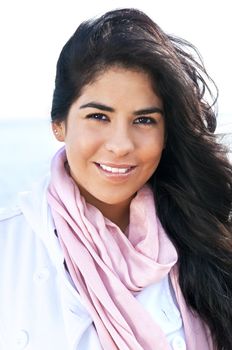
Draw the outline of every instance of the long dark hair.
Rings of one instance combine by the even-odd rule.
[[[114,65],[145,70],[153,79],[155,88],[163,99],[165,112],[165,120],[167,132],[167,143],[157,170],[149,181],[153,189],[159,217],[170,238],[174,243],[179,253],[179,282],[186,301],[192,311],[197,313],[208,326],[211,332],[215,348],[219,350],[232,350],[232,226],[231,221],[232,199],[232,167],[227,158],[225,147],[218,143],[214,133],[216,126],[216,116],[214,110],[214,98],[209,103],[210,89],[213,85],[194,47],[184,40],[165,34],[146,14],[134,9],[120,9],[107,13],[99,18],[82,23],[64,47],[58,61],[56,79],[51,116],[53,121],[66,119],[70,106],[81,94],[83,87],[92,81],[107,68]]]

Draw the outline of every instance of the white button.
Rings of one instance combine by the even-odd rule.
[[[47,281],[49,277],[50,273],[49,274],[49,269],[45,267],[43,268],[42,268],[36,271],[34,275],[34,281],[39,284]]]
[[[29,338],[28,333],[24,330],[20,330],[16,336],[15,342],[16,346],[16,349],[21,350],[25,349],[28,344],[29,340]]]
[[[174,350],[186,350],[186,344],[184,340],[181,336],[175,336],[172,341],[172,346]]]

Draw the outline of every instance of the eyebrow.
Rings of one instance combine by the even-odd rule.
[[[113,108],[97,102],[90,102],[80,106],[80,109],[89,108],[95,108],[104,111],[111,112],[115,112],[115,109]],[[157,113],[164,115],[164,111],[160,108],[155,106],[153,107],[151,107],[139,110],[133,112],[133,114],[137,116],[142,114],[144,115],[148,114]]]

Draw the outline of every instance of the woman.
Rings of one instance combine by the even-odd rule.
[[[226,156],[226,150],[218,144],[214,135],[216,121],[212,106],[205,100],[207,74],[191,52],[192,46],[184,41],[167,35],[145,13],[132,9],[110,11],[98,19],[83,22],[64,47],[58,61],[52,109],[52,125],[55,137],[66,145],[55,156],[52,162],[51,175],[31,192],[20,195],[19,208],[13,212],[3,214],[0,225],[1,252],[0,325],[3,349],[96,349],[147,349],[218,349],[230,350],[232,346],[232,239],[231,235],[232,169]]]

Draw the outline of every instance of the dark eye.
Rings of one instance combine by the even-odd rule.
[[[145,125],[156,124],[157,122],[154,118],[148,117],[141,117],[137,118],[134,122],[134,124],[141,124]]]
[[[108,117],[106,115],[99,113],[93,113],[86,116],[87,119],[92,119],[100,121],[108,121]]]

